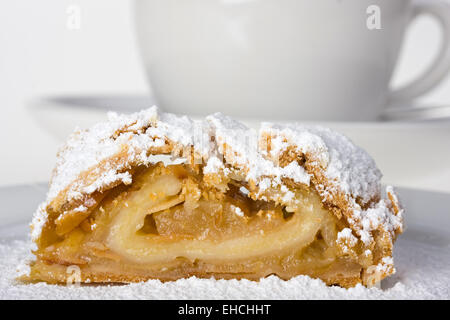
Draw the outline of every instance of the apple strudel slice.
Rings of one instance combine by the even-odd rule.
[[[258,133],[219,113],[198,121],[163,113],[154,107],[132,115],[109,114],[107,122],[98,124],[87,131],[75,131],[59,153],[46,201],[38,208],[32,223],[32,238],[36,244],[34,252],[36,258],[24,280],[63,283],[69,279],[68,267],[79,267],[81,282],[109,283],[123,283],[144,281],[148,279],[173,280],[185,277],[245,278],[255,280],[274,274],[285,280],[302,274],[321,279],[328,284],[351,287],[359,283],[370,286],[394,272],[392,254],[394,241],[403,228],[402,216],[403,210],[392,187],[382,192],[380,185],[381,174],[368,154],[351,143],[346,137],[321,127],[285,126],[263,123]]]

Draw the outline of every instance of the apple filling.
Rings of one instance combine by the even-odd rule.
[[[274,273],[285,279],[301,274],[320,278],[329,284],[344,284],[360,278],[362,268],[371,263],[345,254],[336,244],[337,232],[343,228],[342,224],[330,211],[323,207],[320,197],[314,190],[299,189],[295,191],[296,204],[286,207],[272,201],[253,200],[245,192],[245,184],[232,180],[220,187],[213,187],[206,183],[202,173],[184,165],[163,166],[159,164],[136,173],[131,186],[118,186],[107,193],[83,221],[75,226],[66,227],[67,233],[54,236],[52,242],[37,250],[38,260],[32,265],[31,278],[60,283],[64,278],[64,269],[69,265],[76,265],[80,267],[84,281],[96,281],[96,275],[107,274],[111,282],[140,281],[153,278],[172,280],[193,275],[202,277],[258,279]]]

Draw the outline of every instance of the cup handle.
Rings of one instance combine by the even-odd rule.
[[[413,13],[411,21],[421,14],[429,14],[437,19],[443,31],[443,42],[439,53],[435,60],[422,76],[412,83],[407,86],[391,92],[388,99],[388,106],[403,105],[407,104],[414,99],[426,93],[432,89],[442,81],[448,73],[450,69],[450,4],[442,1],[427,2],[414,3]]]

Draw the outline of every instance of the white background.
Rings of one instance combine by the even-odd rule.
[[[59,0],[12,0],[0,2],[0,120],[0,185],[22,184],[48,180],[52,168],[59,140],[45,131],[28,112],[30,102],[40,97],[71,94],[147,94],[148,90],[144,74],[140,64],[136,43],[133,32],[132,3],[127,0],[79,0],[75,1]],[[393,82],[397,85],[417,76],[433,58],[440,41],[439,27],[431,18],[423,17],[413,24],[408,33],[400,64]],[[420,101],[432,105],[450,105],[450,76],[443,84]],[[67,15],[66,10],[70,4],[77,4],[81,9],[81,30],[69,30],[66,26]]]

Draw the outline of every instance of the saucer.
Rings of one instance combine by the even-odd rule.
[[[400,186],[445,192],[450,193],[450,149],[449,145],[450,137],[450,121],[401,122],[397,121],[383,122],[300,122],[304,124],[316,124],[329,127],[348,136],[356,144],[362,147],[373,157],[384,176],[383,183]],[[128,113],[147,108],[155,104],[155,100],[148,96],[129,95],[125,96],[103,95],[105,96],[60,96],[36,100],[28,105],[28,109],[38,124],[62,143],[75,127],[87,128],[98,122],[105,120],[107,111],[113,111],[121,113]],[[257,129],[260,123],[258,119],[247,119],[238,119],[250,127]]]

